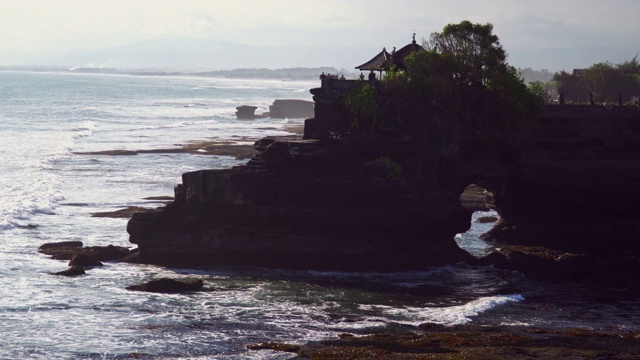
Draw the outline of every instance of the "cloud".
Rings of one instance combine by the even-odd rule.
[[[522,1],[506,0],[395,0],[392,4],[387,0],[305,0],[232,0],[58,0],[54,1],[32,0],[10,1],[6,0],[0,13],[0,32],[4,35],[0,46],[0,53],[88,47],[93,48],[119,45],[147,39],[189,37],[232,41],[254,45],[269,44],[293,45],[300,44],[323,46],[330,44],[354,45],[369,44],[374,48],[385,46],[400,46],[409,41],[411,33],[415,31],[419,37],[428,37],[431,32],[440,30],[447,24],[467,19],[479,23],[493,22],[495,31],[507,49],[529,48],[544,46],[633,44],[640,43],[640,23],[636,19],[640,6],[638,0],[585,0],[577,1],[535,0]]]

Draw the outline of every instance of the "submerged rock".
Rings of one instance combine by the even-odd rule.
[[[202,289],[203,285],[203,281],[200,279],[191,279],[182,281],[169,278],[161,278],[161,279],[150,281],[146,283],[138,285],[132,285],[127,287],[126,290],[163,293],[176,293],[198,291]]]

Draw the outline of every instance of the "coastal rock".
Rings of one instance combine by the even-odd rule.
[[[413,146],[410,140],[393,139],[389,141],[379,140],[374,147],[360,142],[327,144],[312,140],[300,141],[273,141],[262,154],[243,166],[225,170],[204,170],[183,174],[183,183],[176,188],[174,203],[160,209],[134,215],[127,227],[131,242],[138,244],[140,261],[145,262],[185,266],[202,265],[209,266],[232,265],[290,268],[365,269],[387,270],[414,269],[460,261],[469,255],[456,246],[453,236],[468,229],[470,212],[459,205],[458,197],[465,185],[447,189],[433,189],[428,192],[418,191],[404,178],[383,178],[366,164],[384,154],[395,154]]]
[[[61,242],[51,243],[46,243],[42,245],[37,249],[42,253],[46,253],[46,251],[51,251],[51,249],[59,249],[63,248],[66,249],[70,249],[81,248],[84,244],[80,241],[65,241]]]
[[[473,259],[468,262],[473,265],[492,266],[502,269],[518,271],[530,278],[554,282],[597,282],[627,284],[637,283],[640,279],[640,255],[636,253],[611,251],[606,253],[598,254],[569,253],[540,246],[504,246],[480,259]]]
[[[432,123],[440,131],[417,132],[412,128],[374,132],[362,136],[347,134],[351,123],[340,96],[323,82],[323,89],[314,89],[315,119],[306,120],[303,140],[270,138],[258,141],[255,146],[259,153],[245,165],[223,170],[202,170],[183,174],[181,183],[175,189],[174,203],[158,209],[134,214],[127,226],[131,242],[138,245],[137,261],[174,266],[219,266],[228,265],[285,268],[392,271],[418,269],[461,261],[471,256],[456,245],[454,236],[469,229],[471,210],[461,206],[460,195],[471,182],[463,174],[463,155],[458,145],[460,126],[442,122]],[[415,116],[413,109],[405,109],[403,115]],[[341,86],[348,86],[348,81],[335,81]]]
[[[62,271],[54,273],[50,273],[53,275],[62,276],[73,277],[83,275],[87,274],[86,273],[84,267],[80,266],[73,266],[68,269],[63,271]]]
[[[471,256],[456,245],[454,236],[469,229],[472,211],[494,208],[500,216],[485,238],[514,245],[541,246],[573,254],[598,254],[612,247],[620,251],[639,251],[640,219],[635,215],[640,188],[640,112],[620,107],[609,111],[586,106],[550,106],[534,121],[518,143],[497,145],[473,134],[483,131],[455,119],[443,120],[408,107],[397,109],[396,127],[371,131],[355,128],[344,105],[344,97],[358,82],[325,80],[321,88],[313,89],[315,118],[306,119],[303,140],[264,139],[255,143],[259,153],[245,165],[223,170],[202,170],[183,174],[181,183],[175,189],[175,202],[164,207],[132,215],[127,227],[131,242],[137,244],[139,262],[181,266],[211,266],[230,265],[287,268],[393,271],[418,269],[466,260]],[[537,258],[521,252],[508,255],[508,263],[535,270],[530,273],[552,273],[559,263],[569,264],[569,260]],[[580,259],[573,259],[573,266],[580,268]]]
[[[126,290],[163,293],[175,293],[199,291],[203,286],[203,281],[200,279],[191,279],[182,281],[169,278],[161,278],[161,279],[150,281],[146,283],[138,285],[132,285],[127,287]]]
[[[519,160],[511,164],[504,176],[485,179],[483,186],[492,192],[493,208],[501,215],[491,231],[482,237],[487,240],[516,245],[543,246],[563,251],[596,254],[631,251],[640,253],[640,219],[636,214],[640,195],[640,114],[636,110],[622,107],[609,110],[600,107],[563,105],[548,108],[544,116],[533,130],[529,145],[521,149]]]
[[[69,263],[69,266],[74,267],[74,266],[89,267],[96,267],[103,266],[103,264],[99,261],[85,254],[75,254],[72,258]]]
[[[272,105],[269,108],[269,118],[310,118],[314,116],[314,103],[310,101],[294,99],[279,99],[274,101]]]
[[[135,213],[145,211],[149,209],[147,208],[135,206],[130,206],[126,208],[114,211],[102,212],[93,213],[91,216],[94,217],[119,218],[129,218]]]
[[[497,216],[484,216],[477,218],[476,222],[479,223],[494,223],[498,221],[499,217]]]
[[[70,260],[77,255],[84,255],[99,261],[109,261],[122,259],[130,253],[129,249],[125,247],[111,245],[105,246],[82,247],[82,242],[60,242],[62,243],[45,244],[39,247],[38,251],[43,254],[50,255],[52,259],[61,260]]]

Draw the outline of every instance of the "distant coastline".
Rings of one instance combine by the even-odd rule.
[[[0,71],[19,71],[42,72],[77,73],[86,74],[106,74],[140,76],[183,76],[240,79],[267,79],[290,80],[317,80],[320,73],[328,73],[356,77],[355,72],[343,69],[338,69],[334,67],[305,67],[272,69],[264,68],[242,68],[230,70],[194,71],[161,70],[147,69],[127,69],[84,67],[40,66],[34,66],[19,65],[15,66],[0,66]]]

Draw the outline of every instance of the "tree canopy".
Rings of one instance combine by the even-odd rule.
[[[593,94],[594,102],[617,102],[620,97],[623,102],[630,102],[631,98],[640,94],[640,65],[637,54],[633,59],[617,64],[613,64],[609,62],[604,62],[595,64],[587,68],[572,74],[563,71],[555,74],[553,80],[557,87],[559,93],[564,93],[565,101],[577,103],[585,103],[590,101],[590,94]]]
[[[506,62],[507,55],[494,32],[491,24],[474,24],[466,20],[457,24],[447,25],[442,32],[434,32],[428,40],[423,40],[423,46],[427,51],[414,52],[405,59],[406,69],[390,71],[372,94],[371,86],[367,88],[367,99],[376,98],[374,111],[365,112],[356,105],[358,97],[352,93],[347,102],[351,110],[359,110],[359,116],[374,113],[378,116],[367,121],[367,116],[361,116],[358,125],[369,124],[373,127],[404,128],[416,134],[435,121],[447,121],[451,127],[456,127],[468,138],[492,142],[510,142],[516,138],[543,104],[541,97],[527,89],[515,69]]]

